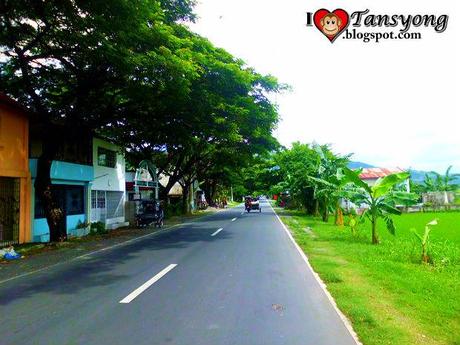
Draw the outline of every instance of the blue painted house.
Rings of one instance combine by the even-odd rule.
[[[83,226],[90,221],[90,196],[91,184],[94,179],[94,169],[92,159],[92,136],[88,133],[66,138],[64,143],[59,147],[56,158],[52,163],[50,176],[52,180],[54,197],[59,204],[65,215],[64,225],[68,236],[79,236],[87,234],[88,228]],[[42,152],[43,136],[51,129],[31,126],[30,137],[30,157],[29,164],[32,178],[31,199],[31,241],[36,242],[49,242],[49,229],[40,198],[36,196],[34,185],[37,174],[37,162]]]

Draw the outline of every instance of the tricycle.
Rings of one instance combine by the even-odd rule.
[[[257,198],[254,198],[250,196],[246,196],[245,199],[245,209],[248,213],[253,210],[259,211],[260,214],[261,210],[261,209],[259,201]]]
[[[141,227],[145,227],[154,224],[155,227],[161,228],[164,224],[164,212],[159,202],[154,200],[140,200],[140,206],[136,215],[135,219],[136,223],[136,227],[140,228]]]

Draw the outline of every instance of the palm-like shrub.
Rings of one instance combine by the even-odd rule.
[[[415,229],[410,229],[419,240],[421,245],[421,259],[422,263],[429,263],[430,257],[429,259],[428,253],[429,239],[429,235],[431,230],[431,226],[437,225],[438,224],[436,219],[426,224],[425,229],[423,235],[418,234]]]
[[[347,198],[357,205],[365,205],[365,210],[361,216],[369,219],[372,227],[372,244],[379,244],[379,239],[377,231],[377,223],[379,218],[384,219],[387,228],[390,233],[394,235],[396,230],[391,215],[400,215],[401,211],[396,208],[397,203],[407,205],[415,203],[417,199],[417,195],[410,193],[396,190],[394,188],[409,178],[409,173],[405,172],[392,174],[380,179],[376,181],[375,185],[369,186],[359,178],[360,171],[354,171],[348,168],[344,168],[343,171],[349,182],[344,194]]]
[[[458,184],[456,182],[460,178],[460,174],[451,174],[450,172],[453,166],[449,166],[446,171],[444,175],[439,174],[439,173],[432,171],[428,174],[425,174],[424,183],[424,187],[426,191],[446,191],[444,192],[456,190],[458,188]]]

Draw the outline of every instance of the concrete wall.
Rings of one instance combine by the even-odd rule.
[[[17,178],[20,180],[19,203],[19,243],[28,242],[31,236],[30,227],[30,174],[28,162],[29,150],[29,123],[28,118],[22,109],[7,102],[2,98],[0,104],[0,176]]]
[[[94,180],[92,183],[92,190],[119,191],[125,191],[125,160],[118,147],[111,143],[98,138],[93,138],[93,154],[94,176]],[[115,168],[106,167],[98,165],[98,161],[97,150],[99,146],[117,152],[117,163]]]
[[[76,164],[67,162],[57,161],[53,161],[52,163],[50,175],[52,180],[58,180],[70,182],[68,184],[73,184],[71,183],[73,180],[77,184],[81,182],[91,182],[94,178],[94,170],[92,166]],[[32,178],[34,179],[37,175],[37,159],[30,159],[29,164]]]
[[[93,153],[94,179],[90,187],[91,190],[104,191],[113,191],[125,193],[125,201],[126,199],[126,168],[125,159],[119,147],[114,144],[99,138],[93,138]],[[116,164],[115,168],[98,165],[98,148],[100,147],[117,152],[116,159]],[[105,220],[106,228],[110,229],[114,229],[118,227],[129,225],[125,221],[125,216],[121,217],[107,218]],[[122,205],[124,214],[124,205]]]
[[[431,192],[423,193],[422,196],[423,203],[431,203],[434,207],[442,205],[446,205],[453,204],[455,199],[455,193],[451,191],[447,191],[445,192]]]
[[[85,197],[85,214],[69,215],[66,218],[66,224],[67,234],[71,236],[80,236],[86,234],[85,230],[76,228],[79,222],[86,223],[89,219],[90,194],[89,189],[90,184],[94,177],[94,170],[92,166],[82,165],[59,161],[53,161],[51,168],[51,174],[52,184],[79,185],[84,187]],[[49,242],[49,228],[45,218],[41,218],[35,219],[34,209],[35,207],[35,191],[34,184],[37,173],[37,159],[30,159],[29,162],[32,178],[31,189],[31,195],[32,205],[31,209],[32,239],[33,242]]]

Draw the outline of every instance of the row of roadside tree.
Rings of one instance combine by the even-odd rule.
[[[411,192],[407,192],[407,181],[410,177],[410,172],[399,172],[378,179],[373,185],[369,185],[360,178],[361,169],[351,170],[349,166],[351,154],[343,155],[334,153],[328,145],[306,144],[296,142],[289,148],[282,148],[267,155],[259,156],[256,163],[243,171],[243,176],[237,188],[246,192],[251,191],[255,194],[261,194],[276,195],[285,207],[296,209],[300,209],[313,216],[321,217],[324,222],[329,222],[330,213],[334,215],[334,223],[338,226],[344,226],[344,212],[348,213],[348,222],[353,234],[358,223],[368,222],[372,235],[372,243],[379,244],[378,221],[384,223],[389,232],[394,235],[396,231],[392,216],[399,215],[409,207],[422,202],[422,195],[427,192],[444,193],[448,191],[455,191],[458,187],[456,181],[460,175],[451,173],[452,167],[449,167],[444,175],[434,172],[426,173],[424,183],[410,182]],[[422,255],[424,262],[428,256]],[[435,220],[427,225],[434,225]]]
[[[210,199],[221,188],[228,188],[240,175],[241,169],[251,166],[254,158],[277,148],[278,144],[272,133],[279,119],[276,105],[271,100],[270,95],[285,89],[273,76],[260,74],[240,60],[190,30],[188,24],[195,20],[194,1],[186,0],[81,1],[67,0],[33,1],[0,1],[0,89],[27,108],[34,122],[65,125],[66,131],[51,131],[47,133],[42,155],[39,159],[35,188],[43,203],[52,239],[62,212],[57,212],[51,189],[50,168],[58,148],[67,136],[77,136],[88,129],[126,149],[128,161],[134,166],[143,159],[153,160],[158,169],[157,173],[169,176],[169,182],[163,191],[165,196],[176,183],[182,184],[184,196],[195,181],[200,181]],[[184,213],[189,203],[184,200]]]

